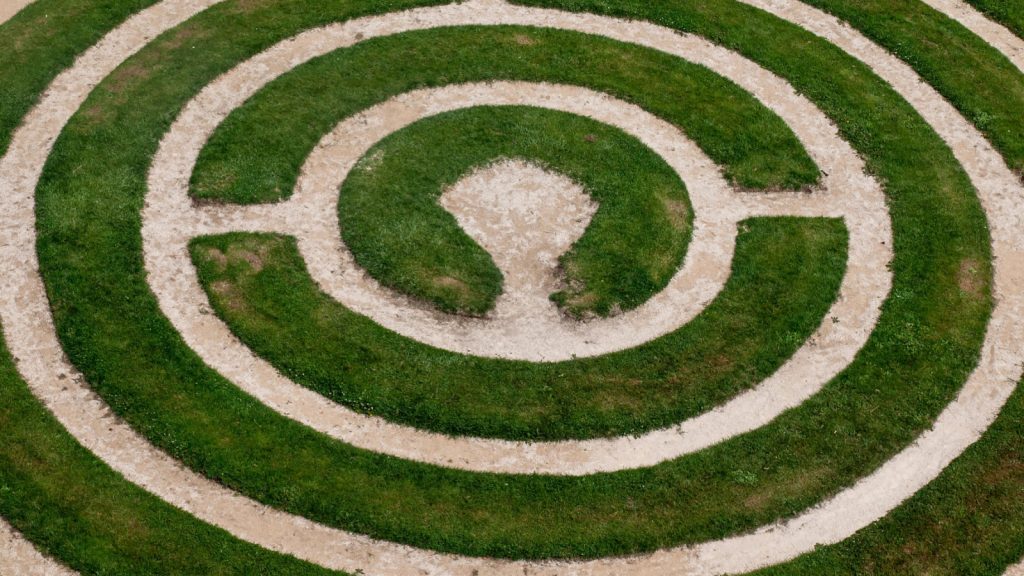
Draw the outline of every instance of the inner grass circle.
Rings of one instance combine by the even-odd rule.
[[[442,194],[467,174],[505,159],[523,160],[578,182],[598,207],[584,234],[558,259],[561,289],[550,296],[565,312],[575,317],[609,314],[634,308],[663,288],[681,264],[691,233],[692,209],[682,180],[661,157],[624,131],[571,113],[524,106],[477,106],[423,119],[379,141],[349,173],[340,191],[339,214],[343,239],[360,265],[381,284],[430,303],[444,311],[481,315],[491,310],[502,289],[502,276],[491,255],[463,230],[454,216],[438,202]]]

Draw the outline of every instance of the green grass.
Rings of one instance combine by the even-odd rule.
[[[1024,435],[1024,389],[1019,389],[1007,403],[998,419],[980,440],[955,461],[934,481],[886,517],[839,544],[822,547],[794,561],[753,573],[759,576],[889,576],[898,575],[1001,576],[1009,564],[1016,563],[1024,554],[1024,445],[1020,440]]]
[[[855,2],[840,0],[809,0],[808,3],[836,15],[909,64],[984,133],[986,137],[1002,154],[1011,168],[1020,174],[1024,168],[1024,123],[1021,119],[1024,108],[1024,75],[1003,55],[958,23],[917,0],[859,0]],[[1016,15],[1024,13],[1023,4],[1018,1]]]
[[[719,0],[701,3],[602,3],[594,8],[649,16],[739,50],[784,76],[828,113],[886,186],[895,233],[894,291],[870,340],[855,362],[821,393],[764,428],[694,455],[644,470],[571,478],[471,474],[401,461],[342,446],[270,411],[202,365],[159,312],[142,268],[139,212],[145,188],[145,170],[162,134],[188,97],[239,59],[312,24],[373,9],[370,3],[350,3],[344,7],[286,2],[220,6],[138,54],[96,92],[56,144],[38,194],[39,248],[44,277],[65,351],[114,410],[155,443],[193,469],[268,504],[330,524],[392,540],[447,551],[528,558],[607,555],[642,551],[736,533],[803,509],[878,466],[929,426],[974,366],[991,305],[988,239],[984,219],[969,183],[944,144],[902,100],[863,67],[817,37],[746,7]],[[408,52],[405,59],[435,59],[453,67],[449,79],[481,57],[480,45],[509,49],[514,30],[464,30],[466,44],[426,43],[422,52]],[[184,33],[189,47],[172,45]]]
[[[819,171],[785,123],[738,86],[702,67],[656,51],[601,38],[545,29],[498,27],[502,34],[481,35],[476,27],[465,27],[431,35],[448,44],[465,46],[457,63],[437,58],[434,50],[408,50],[404,40],[381,37],[315,60],[275,80],[230,115],[210,139],[199,158],[192,179],[191,193],[197,199],[249,204],[275,201],[290,196],[300,167],[316,143],[342,119],[397,94],[420,88],[491,79],[562,83],[587,86],[637,105],[679,127],[724,169],[725,177],[739,186],[754,189],[803,189],[818,182]]]
[[[1024,4],[1016,0],[966,0],[967,2],[983,12],[991,18],[997,21],[1016,33],[1019,36],[1024,37]]]
[[[393,134],[368,151],[347,178],[341,190],[339,214],[343,238],[360,266],[383,284],[410,295],[433,302],[442,310],[480,315],[491,309],[502,288],[502,277],[488,253],[462,230],[455,218],[437,203],[442,192],[470,172],[502,159],[519,158],[564,175],[582,185],[599,207],[585,233],[560,260],[566,287],[552,296],[573,316],[633,309],[666,285],[682,261],[690,236],[692,211],[683,183],[670,166],[642,143],[620,130],[583,117],[539,108],[486,106],[451,112],[422,120]]]
[[[577,438],[632,433],[671,425],[713,407],[769,375],[804,342],[820,322],[836,292],[844,268],[846,234],[838,221],[772,219],[750,221],[740,239],[732,275],[720,297],[683,329],[638,348],[598,358],[550,364],[504,361],[460,355],[429,347],[402,337],[347,309],[319,291],[308,275],[291,240],[242,234],[200,239],[193,243],[192,254],[215,309],[247,344],[293,379],[359,411],[443,433],[527,439]],[[252,267],[253,255],[259,256],[259,271]]]
[[[37,543],[43,543],[47,551],[86,573],[122,574],[137,573],[296,573],[321,573],[293,561],[289,563],[227,538],[204,540],[205,527],[122,481],[63,434],[19,382],[5,353],[0,356],[0,418],[9,438],[0,448],[0,476],[5,487],[0,487],[0,512]],[[824,547],[802,559],[764,572],[768,574],[950,574],[995,575],[1024,552],[1024,500],[1019,492],[1024,484],[1024,460],[1019,439],[1024,432],[1024,404],[1018,391],[991,430],[935,482],[887,518],[839,545]],[[0,92],[34,74],[55,74],[61,43],[50,36],[41,44],[52,44],[54,54],[41,47],[36,65],[16,67],[12,75],[5,74]],[[37,6],[74,8],[88,4],[39,0]],[[204,544],[217,551],[216,563],[205,563]],[[147,515],[146,507],[134,504],[137,498],[166,513]],[[109,511],[125,509],[133,523],[124,523]],[[606,549],[628,549],[628,538],[608,545]],[[732,478],[750,479],[750,471],[736,470]],[[633,489],[651,478],[643,477],[634,485],[619,485],[623,489]],[[75,520],[80,514],[101,520],[87,523]],[[6,143],[10,130],[0,127],[0,138]],[[4,28],[0,27],[0,44],[7,46]],[[26,89],[25,109],[35,96]],[[162,555],[164,546],[177,553]],[[185,562],[177,564],[167,559],[172,556]],[[257,560],[243,561],[248,552]],[[90,473],[76,473],[79,468],[88,468]],[[31,456],[19,454],[27,446]],[[0,106],[0,114],[13,109]],[[1011,11],[1016,4],[1002,3]],[[254,460],[265,456],[253,451]],[[580,516],[582,523],[594,519]],[[114,539],[118,545],[106,547]]]
[[[725,176],[739,186],[754,189],[804,189],[818,182],[819,171],[786,125],[739,87],[703,68],[646,48],[551,30],[504,28],[509,31],[496,41],[452,30],[442,42],[471,44],[477,51],[454,65],[445,58],[427,58],[428,50],[408,50],[403,41],[382,38],[318,59],[270,84],[237,110],[218,128],[201,154],[192,177],[192,194],[196,199],[249,204],[275,201],[289,196],[301,165],[318,140],[343,118],[394,95],[416,88],[482,80],[517,79],[587,85],[637,104],[680,127],[724,168]],[[600,146],[550,147],[554,143],[522,134],[510,140],[482,132],[471,142],[467,133],[449,128],[445,134],[461,134],[461,146],[417,150],[411,164],[389,163],[389,171],[373,171],[396,200],[394,206],[409,208],[408,198],[429,199],[415,187],[439,190],[438,184],[453,179],[491,153],[541,155],[548,164],[558,159],[600,199],[603,207],[586,234],[562,260],[569,288],[554,295],[557,303],[574,316],[603,315],[636,307],[665,285],[678,264],[688,235],[678,235],[651,213],[661,207],[648,205],[646,214],[634,213],[612,199],[634,197],[626,190],[642,190],[648,185],[668,191],[675,187],[662,165],[636,145],[622,151],[633,159],[627,164],[592,162]],[[377,210],[369,212],[365,203],[341,212],[346,240],[358,262],[383,284],[434,303],[443,310],[479,314],[489,310],[500,289],[498,273],[485,253],[458,229],[449,215],[419,203],[421,218],[411,219],[412,211],[397,219],[379,201]],[[612,168],[646,159],[627,174]],[[294,120],[283,125],[275,119],[286,113]],[[391,147],[401,145],[396,136],[389,139]],[[351,176],[365,184],[365,173]],[[601,132],[609,137],[616,132],[605,127]],[[595,169],[582,170],[584,160]],[[510,49],[522,55],[508,58]],[[648,175],[631,182],[641,172]]]
[[[70,65],[78,54],[96,43],[106,31],[120,23],[133,13],[153,4],[156,0],[100,0],[87,3],[75,0],[40,1],[30,4],[9,21],[0,26],[0,43],[3,47],[0,63],[0,124],[0,155],[5,154],[14,130],[44,90],[62,69]]]

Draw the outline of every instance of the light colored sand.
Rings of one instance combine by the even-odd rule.
[[[585,101],[569,101],[550,90],[535,97],[534,104],[595,117],[626,130],[659,152],[687,183],[695,210],[694,237],[685,263],[666,289],[637,309],[609,319],[578,323],[553,315],[550,323],[534,316],[515,325],[517,317],[476,320],[441,315],[385,290],[358,269],[342,244],[335,215],[337,190],[355,159],[380,138],[422,117],[457,108],[441,91],[431,102],[418,93],[394,98],[386,114],[377,107],[341,124],[318,145],[302,170],[295,197],[280,206],[235,209],[211,208],[198,215],[183,212],[188,203],[186,190],[178,184],[192,171],[191,160],[219,122],[258,88],[299,63],[361,39],[428,27],[423,22],[397,16],[367,31],[350,26],[335,26],[305,33],[258,56],[211,84],[191,103],[165,139],[164,148],[154,161],[146,231],[199,220],[195,231],[270,229],[298,235],[311,272],[323,289],[347,306],[402,334],[437,347],[470,354],[536,361],[556,361],[591,356],[628,348],[675,330],[693,318],[719,291],[726,278],[734,230],[711,230],[755,213],[768,202],[763,195],[748,195],[747,202],[762,201],[761,206],[744,203],[731,193],[715,165],[679,131],[635,107],[602,111],[611,98],[591,93]],[[844,202],[859,209],[866,202],[872,217],[882,218],[884,201],[863,174],[863,166],[825,117],[786,83],[740,57],[700,39],[670,36],[663,30],[620,25],[595,29],[601,34],[661,49],[712,68],[747,88],[792,125],[814,159],[830,177],[825,181],[830,214],[844,215]],[[496,23],[488,13],[465,11],[457,16],[460,23]],[[515,91],[495,97],[515,103],[525,97]],[[594,27],[555,23],[558,27],[595,31]],[[152,256],[150,270],[170,265]],[[886,286],[872,288],[872,296],[885,295]],[[547,26],[549,22],[537,18],[523,22]],[[160,251],[163,238],[146,243]],[[467,105],[482,102],[467,95]],[[803,204],[799,198],[791,198],[794,207]],[[163,282],[152,281],[159,293]],[[875,271],[878,261],[864,268]]]
[[[2,24],[18,13],[21,9],[30,4],[34,0],[0,0],[0,24]]]
[[[957,0],[922,0],[928,5],[952,18],[981,38],[987,43],[999,51],[1020,70],[1024,73],[1024,40],[1017,36],[1012,32],[1001,25],[988,19],[981,13],[968,4]],[[1017,564],[1010,566],[1004,576],[1024,576],[1024,559]]]
[[[559,289],[558,257],[567,252],[584,233],[598,207],[581,186],[565,176],[519,160],[504,160],[466,175],[445,191],[439,199],[439,204],[454,216],[462,229],[489,253],[503,276],[503,292],[497,300],[492,316],[499,319],[522,319],[541,316],[536,323],[542,325],[561,321],[559,313],[550,302],[549,295]]]
[[[32,210],[33,187],[55,135],[95,83],[154,34],[176,21],[174,8],[197,9],[201,3],[168,0],[121,27],[55,82],[59,90],[50,90],[17,133],[8,155],[0,162],[0,207],[11,216],[0,231],[0,268],[6,276],[0,298],[0,316],[23,375],[35,392],[80,441],[128,478],[170,502],[251,542],[332,567],[381,574],[441,573],[468,574],[703,574],[741,571],[785,560],[813,548],[814,544],[838,541],[887,512],[933,477],[986,428],[1020,376],[1019,355],[1024,339],[1017,321],[1022,312],[1022,297],[1011,289],[1023,281],[1024,248],[1014,239],[1023,191],[990,146],[932,90],[922,83],[906,68],[865,39],[818,12],[787,3],[776,11],[794,20],[813,19],[805,25],[825,24],[820,32],[861,57],[879,73],[896,74],[897,86],[950,144],[978,187],[991,224],[996,260],[996,293],[999,298],[979,366],[956,401],[947,408],[931,431],[868,478],[823,504],[786,523],[770,525],[749,535],[636,557],[576,562],[541,563],[485,560],[438,554],[374,540],[321,526],[265,507],[230,492],[183,468],[148,444],[106,410],[60,353],[38,273]],[[493,2],[471,2],[460,6],[421,10],[418,17],[434,25],[447,22],[451,11],[475,9],[496,19],[550,23],[587,23],[599,30],[627,25],[600,17],[509,7]],[[59,376],[72,376],[62,391]],[[373,18],[356,24],[372,28]],[[648,25],[632,25],[638,29],[657,29]],[[689,37],[676,35],[681,43]]]
[[[6,522],[0,518],[0,574],[18,576],[67,576],[76,573],[48,557],[44,556],[29,543]]]
[[[862,162],[823,114],[780,79],[732,53],[697,38],[683,37],[663,29],[620,23],[548,21],[518,11],[505,15],[472,5],[448,9],[449,24],[527,23],[596,32],[660,49],[703,64],[741,84],[790,123],[812,157],[825,172],[824,189],[811,194],[748,194],[731,191],[710,159],[674,127],[630,104],[578,87],[512,83],[476,84],[417,91],[396,97],[344,121],[318,144],[305,165],[291,200],[271,206],[192,208],[186,184],[203,144],[223,118],[267,82],[304,61],[362,38],[433,26],[433,21],[408,14],[389,16],[385,26],[356,23],[309,31],[254,58],[209,85],[186,107],[165,138],[152,164],[143,228],[146,263],[150,283],[167,317],[204,361],[270,407],[328,435],[366,449],[425,462],[471,470],[576,475],[654,465],[759,427],[813,394],[850,362],[870,334],[890,285],[891,234],[882,193],[875,182],[865,176]],[[710,412],[671,427],[635,437],[581,441],[527,443],[432,434],[357,414],[289,381],[240,343],[210,309],[187,252],[187,240],[197,235],[242,230],[276,231],[296,236],[310,272],[324,290],[345,305],[411,337],[441,347],[490,355],[494,344],[516,358],[563,358],[566,350],[580,355],[622,349],[670,331],[690,320],[718,293],[728,276],[738,221],[765,213],[845,216],[851,239],[849,267],[837,301],[816,333],[783,367],[755,389]],[[336,211],[338,189],[348,170],[379,139],[421,118],[450,110],[481,104],[535,105],[583,115],[622,128],[659,153],[687,184],[694,210],[694,235],[683,266],[664,291],[636,310],[584,327],[564,320],[551,305],[534,314],[476,321],[445,317],[384,289],[357,267],[341,240]]]
[[[783,0],[742,0],[748,4],[762,8],[820,35],[867,64],[909,102],[947,143],[975,186],[989,222],[994,260],[994,292],[996,306],[990,321],[978,366],[970,376],[955,401],[946,408],[929,431],[874,473],[806,516],[827,516],[821,512],[845,510],[845,515],[834,517],[835,525],[818,525],[826,542],[839,540],[839,517],[845,526],[864,525],[892,509],[933,479],[989,426],[1022,377],[1018,352],[1024,344],[1024,325],[1019,320],[1024,312],[1024,294],[1020,289],[1024,276],[1024,229],[1019,206],[1024,200],[1024,189],[999,155],[977,130],[906,64],[835,18],[801,3]],[[803,524],[803,518],[798,518],[793,524]]]

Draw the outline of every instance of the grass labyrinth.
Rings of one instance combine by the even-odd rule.
[[[10,215],[0,230],[0,317],[5,343],[0,355],[0,533],[0,572],[106,574],[700,574],[1002,574],[1024,554],[1024,398],[1016,391],[1024,342],[1016,214],[1024,201],[1024,56],[1005,54],[940,9],[951,4],[1023,48],[1021,10],[1014,3],[788,1],[476,0],[455,4],[429,0],[36,0],[0,28],[0,213]],[[515,343],[541,338],[546,360]],[[432,104],[430,94],[463,98],[467,105]]]

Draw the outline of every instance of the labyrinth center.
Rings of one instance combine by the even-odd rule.
[[[72,3],[37,0],[0,28],[0,45],[10,46],[0,165],[3,359],[4,420],[13,437],[0,460],[0,573],[728,574],[737,573],[1013,573],[1024,548],[1021,404],[1015,390],[1024,366],[1024,249],[1019,215],[1024,204],[1024,117],[1011,113],[1024,95],[1024,40],[965,3],[890,3],[892,22],[875,18],[868,5],[724,0],[701,4],[566,1],[350,2],[328,6],[297,0],[148,0]]]

